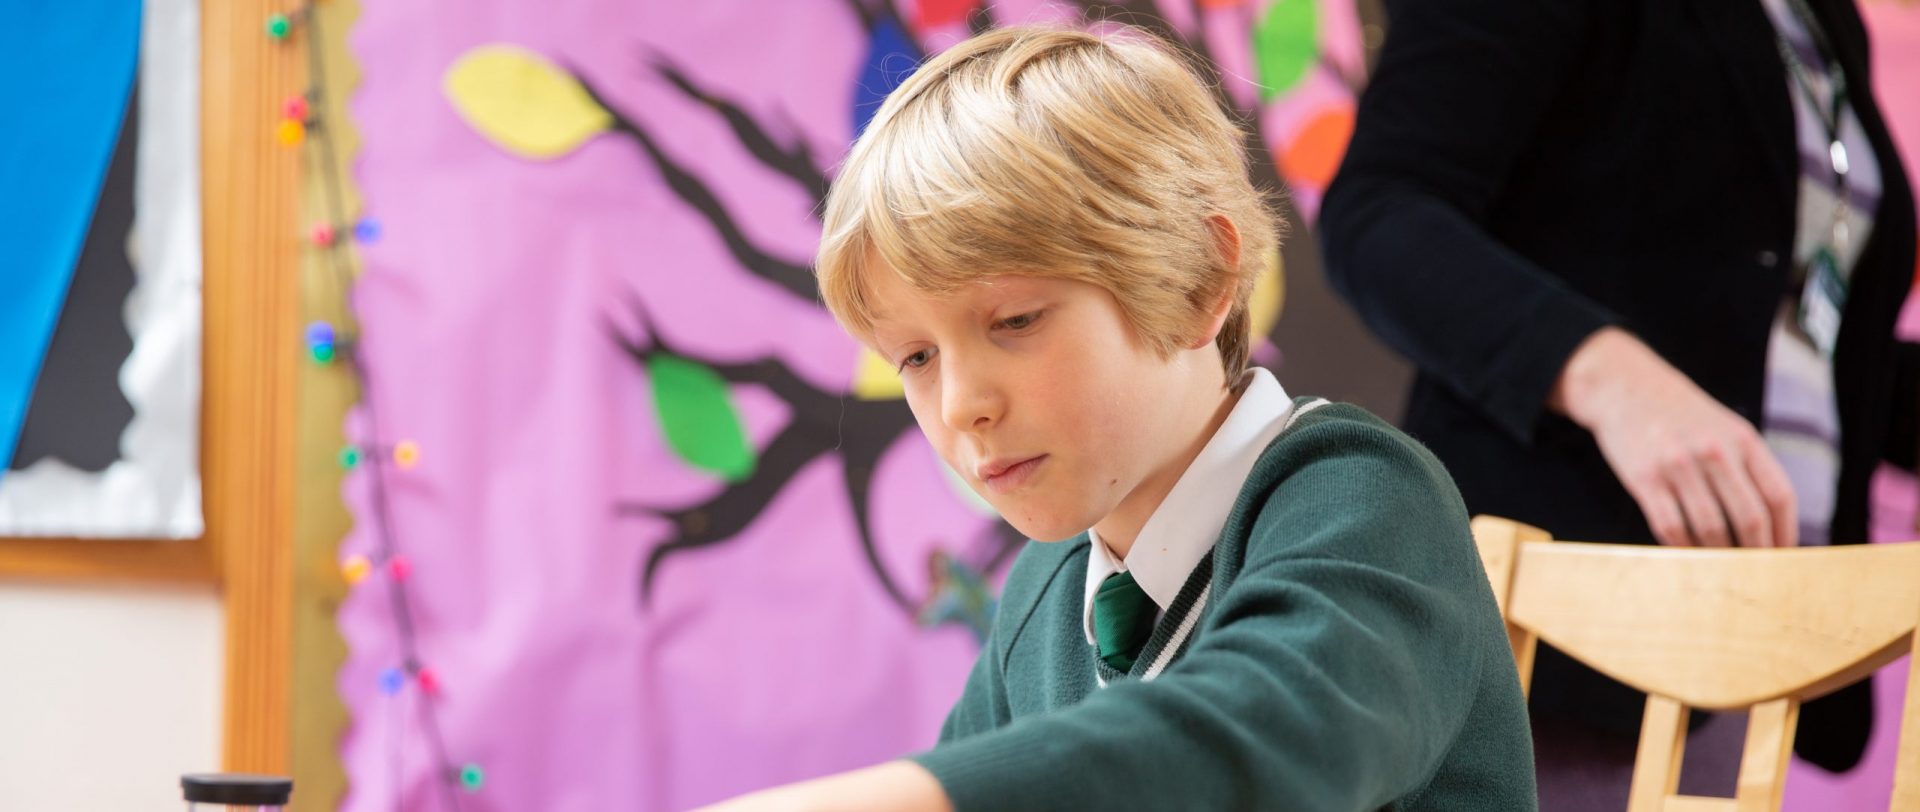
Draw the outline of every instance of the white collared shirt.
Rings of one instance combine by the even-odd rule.
[[[1246,386],[1234,408],[1144,524],[1124,561],[1117,559],[1094,530],[1087,531],[1092,542],[1087,566],[1083,625],[1089,644],[1096,644],[1093,622],[1093,601],[1100,584],[1113,573],[1128,571],[1164,614],[1193,571],[1217,541],[1235,501],[1258,458],[1287,425],[1293,403],[1271,371],[1255,366],[1245,373]]]

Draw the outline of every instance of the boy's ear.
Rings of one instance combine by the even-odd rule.
[[[1237,228],[1231,219],[1221,213],[1207,217],[1207,225],[1213,237],[1214,247],[1223,268],[1229,272],[1221,275],[1217,289],[1211,292],[1199,334],[1188,344],[1187,349],[1202,349],[1215,341],[1230,314],[1238,288],[1239,273],[1240,239]]]

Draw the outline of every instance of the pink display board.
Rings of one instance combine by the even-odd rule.
[[[338,680],[353,721],[340,751],[351,781],[344,809],[667,810],[901,756],[930,745],[964,680],[1016,534],[960,491],[913,427],[909,412],[819,305],[808,269],[831,170],[883,93],[925,54],[965,37],[971,25],[1077,17],[1075,6],[1009,1],[982,13],[968,2],[670,2],[437,0],[367,4],[349,43],[363,78],[350,107],[363,142],[354,174],[382,237],[363,248],[365,271],[354,293],[367,389],[347,433],[376,457],[408,441],[411,465],[350,474],[345,496],[358,521],[341,555],[404,554],[406,583],[382,567],[351,592],[338,614],[350,654]],[[1266,171],[1293,186],[1296,211],[1309,217],[1352,128],[1352,85],[1362,80],[1360,27],[1350,4],[1287,2],[1141,4],[1226,71],[1221,93],[1259,125]],[[419,662],[406,663],[395,596],[403,596]],[[444,771],[472,764],[485,770],[474,791]],[[1097,21],[1138,19],[1105,7]]]

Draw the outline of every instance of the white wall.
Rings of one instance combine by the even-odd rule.
[[[181,773],[219,770],[224,628],[219,597],[211,586],[137,585],[50,585],[0,581],[0,810],[7,812],[177,812],[184,808],[177,781]]]

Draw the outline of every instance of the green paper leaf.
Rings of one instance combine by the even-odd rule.
[[[647,368],[662,429],[671,448],[690,466],[718,474],[730,482],[739,482],[751,475],[756,465],[755,453],[748,443],[738,414],[732,402],[726,381],[710,368],[685,358],[656,353],[647,359]]]
[[[1307,74],[1318,58],[1317,28],[1317,9],[1315,0],[1275,0],[1267,9],[1253,34],[1253,47],[1262,102],[1269,102],[1275,97],[1292,90]]]

